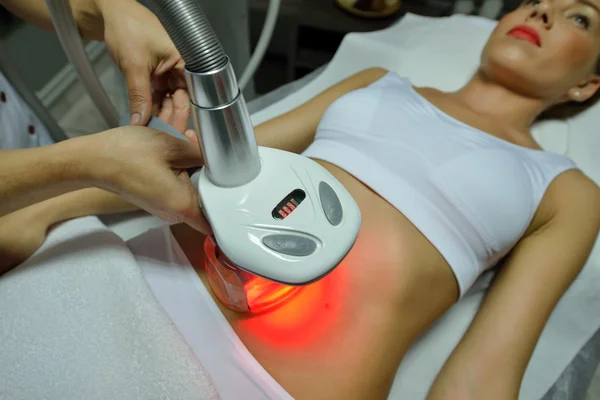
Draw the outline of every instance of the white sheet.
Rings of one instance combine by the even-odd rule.
[[[210,374],[215,386],[223,400],[294,400],[291,396],[278,384],[250,353],[226,319],[197,274],[189,260],[174,238],[168,226],[163,226],[146,232],[127,242],[154,296],[174,323],[198,359]]]
[[[219,398],[210,379],[168,317],[150,292],[134,258],[124,242],[95,218],[89,217],[66,222],[52,232],[43,246],[23,265],[0,278],[0,399],[13,400],[73,400],[140,399],[214,400]]]
[[[399,23],[385,30],[371,33],[347,35],[334,58],[320,76],[294,94],[253,115],[253,123],[258,124],[283,113],[307,101],[326,88],[362,69],[377,66],[386,68],[413,79],[417,85],[429,85],[449,90],[458,86],[470,76],[481,48],[493,26],[490,21],[478,18],[458,16],[434,20],[409,14]],[[541,337],[525,375],[520,394],[521,399],[540,399],[549,389],[578,352],[600,327],[600,246],[597,242],[593,253],[584,270],[563,298],[554,312]],[[397,373],[390,399],[422,399],[445,361],[466,330],[482,299],[483,291],[492,275],[488,274],[482,277],[468,295],[456,305],[422,337],[408,353]],[[576,121],[548,124],[538,127],[535,132],[545,148],[571,156],[585,172],[599,183],[600,162],[591,153],[598,150],[597,124],[592,123],[594,115],[588,113]],[[422,38],[432,31],[432,22],[443,25],[434,44]],[[445,68],[460,72],[462,76],[448,76],[443,73]],[[568,130],[577,124],[582,131],[572,135]],[[440,63],[440,52],[444,53],[447,63]],[[435,69],[438,73],[427,75],[428,69]],[[435,66],[429,66],[428,62],[435,62]],[[463,48],[457,52],[457,46]]]

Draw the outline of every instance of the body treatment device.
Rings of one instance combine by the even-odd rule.
[[[214,238],[207,238],[204,244],[207,273],[211,287],[220,300],[228,307],[241,312],[261,312],[281,303],[303,286],[323,278],[339,264],[352,247],[357,238],[361,221],[360,209],[347,190],[322,166],[309,158],[285,151],[257,146],[252,123],[230,62],[196,0],[142,0],[143,4],[156,14],[172,39],[185,62],[188,88],[190,92],[194,122],[205,163],[195,184],[199,191],[201,207],[214,232]]]

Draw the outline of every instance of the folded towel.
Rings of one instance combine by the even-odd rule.
[[[211,380],[171,321],[151,293],[131,253],[124,242],[93,216],[64,223],[51,232],[45,244],[23,265],[0,278],[0,399],[21,400],[51,399],[70,400],[143,399],[210,400],[219,398]]]

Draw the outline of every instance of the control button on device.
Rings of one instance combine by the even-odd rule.
[[[340,224],[342,220],[343,214],[341,203],[337,195],[333,189],[327,183],[323,181],[319,183],[319,193],[321,201],[322,208],[327,219],[332,225],[336,226]]]
[[[273,250],[283,254],[302,257],[311,255],[316,250],[317,244],[312,240],[304,237],[293,235],[270,235],[263,238],[264,245]]]

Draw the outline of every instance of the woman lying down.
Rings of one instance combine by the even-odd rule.
[[[164,258],[183,266],[189,279],[168,286],[173,292],[163,294],[150,265],[140,264],[158,298],[184,293],[194,312],[185,318],[198,320],[196,336],[204,338],[201,352],[223,352],[223,362],[204,363],[213,379],[236,375],[252,381],[241,395],[232,384],[219,389],[223,398],[386,399],[398,367],[411,344],[466,292],[482,272],[497,265],[500,270],[472,324],[440,372],[429,392],[428,399],[517,399],[524,372],[547,319],[588,258],[600,226],[600,189],[566,157],[542,151],[531,135],[530,127],[542,114],[556,107],[590,104],[600,87],[600,1],[530,0],[501,20],[483,50],[480,68],[465,86],[452,94],[413,85],[405,78],[379,68],[366,69],[336,84],[303,105],[255,128],[259,145],[301,153],[318,161],[346,187],[361,208],[363,221],[357,243],[338,268],[273,311],[248,318],[225,307],[211,291],[203,265],[202,235],[182,225],[149,232],[129,242],[132,249],[142,249],[158,237],[175,245]],[[111,195],[97,191],[75,192],[5,216],[2,227],[44,214],[39,233],[4,241],[24,259],[39,246],[50,224],[80,215],[121,211],[131,208]],[[245,347],[245,358],[226,357],[240,340]]]

